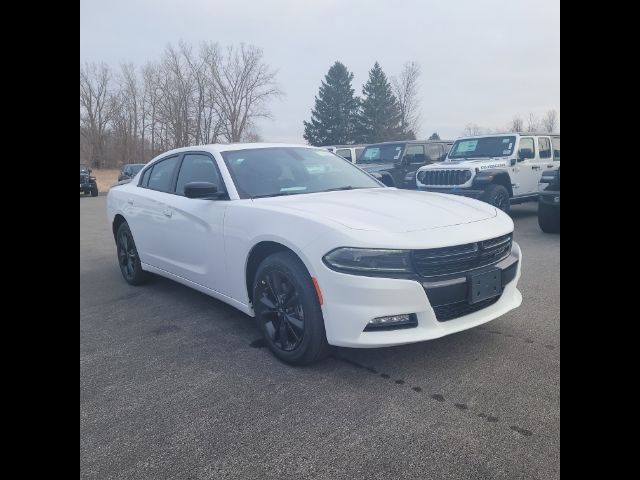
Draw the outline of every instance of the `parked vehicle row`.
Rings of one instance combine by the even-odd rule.
[[[538,200],[540,179],[544,170],[558,170],[560,163],[560,135],[508,133],[468,137],[456,140],[443,163],[435,165],[427,165],[418,169],[416,176],[416,183],[419,190],[467,196],[484,201],[508,213],[511,204]]]
[[[326,355],[328,346],[371,347],[398,345],[433,339],[483,324],[521,305],[522,297],[516,287],[521,272],[521,251],[513,239],[513,222],[508,215],[491,205],[468,198],[390,188],[350,162],[322,148],[275,144],[250,145],[233,144],[190,147],[174,150],[153,159],[129,182],[112,186],[107,197],[107,211],[117,248],[118,262],[124,279],[132,285],[143,284],[151,272],[169,278],[226,302],[254,318],[271,351],[281,360],[294,364],[308,364]],[[387,144],[371,147],[366,161],[403,165],[401,160],[419,154],[412,141],[391,147],[390,159]],[[423,143],[424,156],[430,151]]]

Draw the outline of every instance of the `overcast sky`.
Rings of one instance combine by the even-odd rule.
[[[278,71],[277,79],[286,96],[271,103],[273,119],[258,122],[259,133],[265,141],[303,143],[303,120],[308,120],[322,79],[331,65],[338,59],[354,74],[354,88],[359,95],[370,69],[377,60],[389,77],[397,75],[406,60],[417,61],[422,67],[420,96],[423,122],[418,138],[425,138],[435,131],[443,138],[454,138],[460,135],[466,124],[474,123],[486,128],[504,127],[517,112],[524,118],[530,111],[541,116],[549,109],[560,110],[560,23],[559,0],[174,0],[81,0],[80,25],[80,61],[104,61],[114,66],[131,61],[138,65],[158,58],[168,42],[176,44],[180,39],[196,44],[204,40],[228,44],[249,43],[263,48],[265,61]]]

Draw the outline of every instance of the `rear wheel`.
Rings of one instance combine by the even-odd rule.
[[[508,214],[510,210],[510,203],[509,194],[507,190],[504,186],[497,184],[489,185],[480,199],[498,208],[504,212]]]
[[[117,252],[120,269],[124,279],[131,285],[140,285],[148,281],[150,274],[142,270],[141,264],[135,243],[131,232],[127,223],[125,222],[119,226],[116,236]]]
[[[257,325],[274,355],[284,362],[295,365],[306,365],[317,361],[327,355],[329,347],[326,338],[323,315],[313,282],[303,263],[291,252],[278,252],[267,257],[259,266],[255,277],[253,291],[253,304]]]
[[[560,233],[560,211],[558,207],[540,202],[538,204],[538,222],[542,231],[546,233]]]

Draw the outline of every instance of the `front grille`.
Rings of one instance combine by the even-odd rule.
[[[419,179],[422,184],[429,186],[456,186],[464,184],[467,181],[465,177],[469,170],[461,170],[448,169],[444,170],[426,170],[422,172]]]
[[[455,319],[478,311],[496,303],[500,298],[500,296],[496,296],[470,305],[467,301],[464,301],[443,305],[433,307],[437,320],[441,322]]]
[[[512,245],[512,234],[509,234],[487,240],[458,246],[420,250],[416,250],[412,252],[414,265],[418,274],[424,277],[429,277],[454,274],[468,271],[496,263],[509,255]]]
[[[81,184],[84,183],[88,182],[88,176],[86,175],[82,175],[81,173],[80,178],[80,182]]]

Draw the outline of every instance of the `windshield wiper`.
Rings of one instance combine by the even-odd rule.
[[[350,185],[348,185],[346,186],[333,188],[325,190],[322,190],[319,192],[341,191],[342,190],[352,190],[358,188],[362,188],[360,187],[354,187]]]
[[[289,192],[281,192],[270,194],[260,195],[249,197],[252,199],[264,198],[269,197],[274,197],[292,195],[303,193],[305,192],[295,191],[291,191]]]

